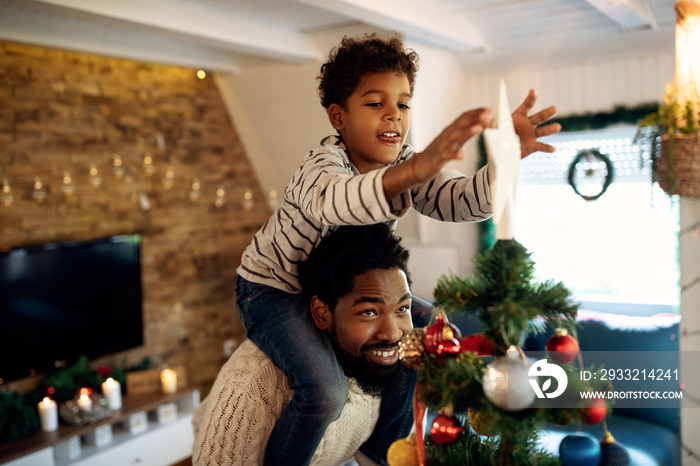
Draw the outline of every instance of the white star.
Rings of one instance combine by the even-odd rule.
[[[496,239],[513,239],[515,204],[519,165],[521,157],[520,141],[514,129],[512,118],[508,103],[505,83],[501,79],[500,90],[495,127],[484,130],[484,135],[492,177],[490,183],[493,211],[493,221],[496,226]]]

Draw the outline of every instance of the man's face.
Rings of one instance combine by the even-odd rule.
[[[398,386],[398,381],[403,375],[405,368],[398,360],[398,342],[404,334],[412,328],[410,308],[411,304],[411,296],[405,272],[397,268],[386,270],[372,270],[355,277],[352,291],[339,299],[334,312],[327,311],[325,324],[318,326],[327,329],[340,363],[347,375],[356,378],[365,392],[375,395],[387,394],[386,387],[393,385]]]

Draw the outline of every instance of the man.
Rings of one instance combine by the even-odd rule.
[[[404,333],[412,329],[410,282],[407,266],[408,254],[384,223],[375,225],[340,227],[335,233],[324,239],[299,268],[300,282],[310,304],[309,325],[315,325],[319,332],[327,332],[338,360],[348,380],[350,394],[340,417],[329,426],[311,461],[310,465],[338,465],[354,458],[361,465],[386,464],[385,457],[379,458],[371,453],[372,435],[380,415],[391,421],[383,424],[398,426],[392,434],[396,439],[406,437],[412,428],[412,412],[411,403],[415,374],[398,362],[398,343]],[[292,396],[286,376],[248,339],[239,348],[223,367],[210,393],[197,410],[193,421],[195,436],[193,464],[216,464],[249,465],[262,464],[267,441],[274,425]],[[398,397],[402,399],[400,412],[380,412],[381,398]]]

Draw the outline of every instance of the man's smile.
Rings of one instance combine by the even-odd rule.
[[[381,365],[391,365],[396,363],[398,359],[398,353],[396,344],[389,347],[383,346],[381,347],[377,347],[370,349],[364,351],[369,361]]]

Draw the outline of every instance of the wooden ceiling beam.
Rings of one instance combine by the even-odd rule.
[[[475,26],[469,22],[467,18],[437,5],[428,3],[423,0],[296,0],[302,3],[343,15],[349,18],[387,30],[395,30],[412,39],[422,41],[434,46],[461,52],[478,50],[491,52],[491,48]]]

